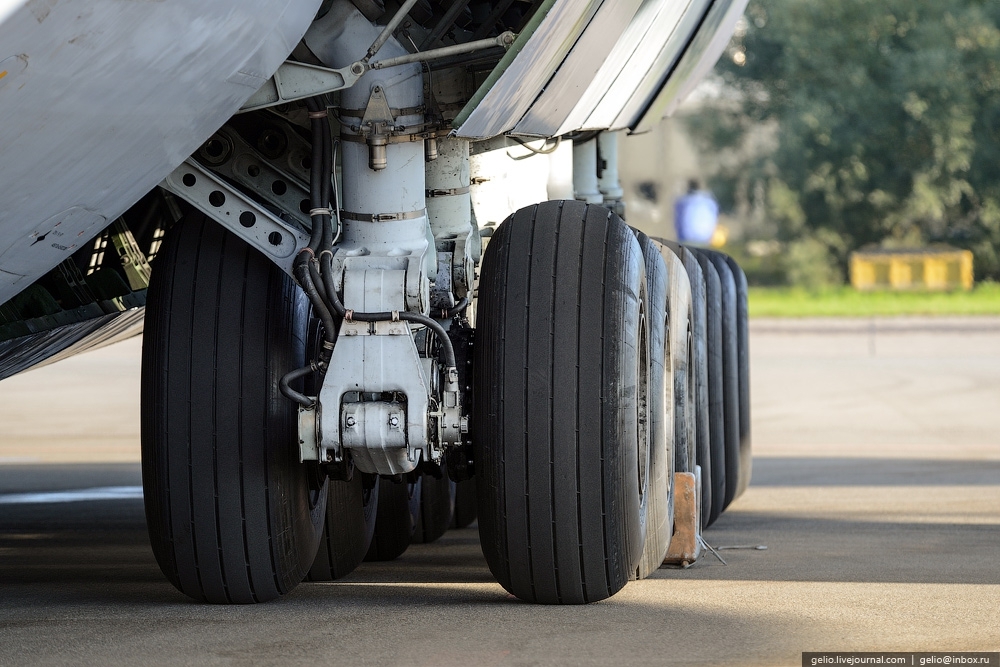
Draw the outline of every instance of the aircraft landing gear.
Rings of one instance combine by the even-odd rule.
[[[284,373],[303,364],[309,311],[305,298],[289,277],[256,250],[199,214],[192,214],[171,229],[160,253],[148,294],[142,365],[142,468],[147,522],[154,554],[164,574],[180,590],[193,598],[215,603],[250,603],[273,599],[295,587],[308,572],[319,545],[327,502],[327,482],[316,464],[300,464],[296,430],[296,405],[280,394],[278,384]]]
[[[672,398],[674,394],[669,384],[674,376],[671,368],[675,355],[670,352],[675,338],[668,330],[672,324],[671,303],[668,297],[670,283],[669,272],[658,244],[640,231],[636,235],[643,252],[647,284],[649,337],[650,353],[648,360],[649,375],[648,406],[649,420],[648,424],[650,453],[646,531],[642,555],[637,567],[636,579],[644,579],[657,570],[663,562],[673,533],[673,483],[675,464],[674,448],[677,441],[674,431]]]
[[[648,298],[642,249],[630,229],[606,208],[568,202],[547,202],[518,211],[495,231],[487,251],[481,271],[475,365],[474,440],[481,542],[490,568],[503,587],[523,600],[545,603],[585,603],[610,597],[634,577],[643,548],[649,497],[649,355],[663,352],[649,347]]]
[[[357,470],[350,481],[330,480],[328,484],[328,499],[324,531],[318,552],[307,577],[311,581],[333,581],[350,574],[363,560],[373,540],[378,509],[380,481],[378,476],[364,474]]]

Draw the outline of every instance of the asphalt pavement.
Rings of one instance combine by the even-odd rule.
[[[412,546],[397,562],[365,565],[338,583],[305,583],[276,603],[235,607],[196,604],[175,591],[160,574],[146,541],[138,464],[138,339],[93,352],[0,382],[0,665],[296,664],[377,665],[798,665],[803,651],[998,651],[1000,642],[1000,318],[905,320],[754,320],[751,326],[752,417],[755,458],[752,485],[705,535],[727,564],[709,555],[687,570],[664,568],[604,602],[581,607],[532,606],[513,599],[494,582],[480,553],[476,527],[450,532],[436,544]]]

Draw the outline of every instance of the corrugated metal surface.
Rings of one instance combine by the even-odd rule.
[[[497,69],[502,72],[492,85],[484,84],[488,89],[477,94],[456,120],[458,136],[472,138],[490,138],[510,131],[529,109],[560,66],[601,5],[601,0],[558,0],[540,8],[536,17],[537,27],[520,35],[511,50],[517,54],[501,61]]]
[[[613,57],[621,38],[629,27],[637,11],[643,3],[639,0],[617,0],[613,2],[604,2],[590,23],[598,29],[589,29],[584,32],[555,74],[515,128],[514,133],[527,136],[551,137],[561,134],[560,129],[579,104],[591,87],[602,84],[596,77]]]
[[[0,342],[0,380],[37,366],[46,365],[88,350],[95,349],[141,334],[143,326],[144,308],[136,308],[77,323],[61,326],[54,329]]]
[[[737,23],[744,13],[748,0],[716,0],[705,15],[701,24],[667,79],[659,86],[657,95],[642,111],[642,115],[629,121],[629,127],[636,133],[649,131],[664,117],[672,115],[680,104],[714,67],[728,44]]]
[[[600,3],[581,0],[556,1],[531,35],[522,35],[521,51],[501,64],[476,98],[457,119],[459,137],[484,138],[506,133],[537,137],[553,137],[581,130],[628,129],[642,132],[673,110],[720,57],[748,0],[619,0]]]

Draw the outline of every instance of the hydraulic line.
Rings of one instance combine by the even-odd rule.
[[[323,228],[321,211],[328,205],[329,199],[324,199],[323,174],[326,161],[324,157],[328,149],[323,147],[323,125],[329,126],[326,116],[325,104],[321,104],[320,100],[316,98],[307,99],[312,135],[312,150],[310,174],[310,196],[312,228],[309,246],[314,253],[318,252],[322,245]]]
[[[446,368],[450,369],[457,368],[454,349],[447,332],[441,324],[432,318],[416,313],[406,311],[378,312],[370,312],[366,313],[349,311],[344,307],[337,294],[332,278],[333,271],[332,263],[334,251],[329,253],[324,252],[321,256],[321,273],[324,279],[327,292],[331,297],[333,309],[340,316],[350,321],[371,322],[394,321],[398,320],[421,324],[429,328],[437,334],[441,341]]]
[[[464,297],[457,302],[455,306],[450,309],[440,311],[443,317],[440,319],[450,319],[455,317],[465,310],[469,303],[468,298]]]
[[[326,289],[325,284],[322,279],[318,261],[308,261],[308,266],[310,277],[317,292],[325,304],[329,304],[330,301]]]
[[[532,147],[525,141],[516,137],[511,137],[518,143],[525,148],[535,154],[544,155],[553,153],[559,146],[561,142],[561,137],[557,137],[551,147],[547,147],[547,139],[542,149],[536,149]]]
[[[306,376],[319,369],[315,366],[311,364],[310,365],[294,370],[284,375],[279,382],[279,388],[284,396],[294,401],[307,408],[311,407],[316,403],[313,399],[291,388],[290,382]]]
[[[306,256],[309,251],[302,251],[296,259],[293,269],[294,276],[308,297],[324,327],[324,346],[332,346],[333,337],[337,329],[332,314],[320,295],[310,273],[309,263],[310,259]]]
[[[336,327],[328,304],[330,300],[325,288],[316,259],[316,254],[332,245],[332,219],[329,208],[331,191],[332,167],[332,141],[325,100],[315,97],[307,99],[313,142],[310,181],[310,195],[312,228],[309,245],[300,252],[294,263],[293,272],[312,303],[324,326],[324,341],[331,345],[336,332]]]
[[[342,231],[342,223],[340,215],[341,206],[339,189],[335,174],[332,172],[336,164],[337,154],[340,144],[340,140],[334,141],[331,163],[331,178],[333,190],[333,197],[332,202],[337,224],[336,229],[336,234],[331,243],[331,246],[339,241]]]
[[[293,275],[309,299],[317,316],[323,324],[323,348],[319,365],[326,365],[337,329],[335,321],[328,305],[329,296],[326,292],[316,260],[316,253],[326,245],[332,244],[331,216],[329,208],[332,171],[332,142],[325,102],[320,98],[309,98],[306,103],[308,108],[312,133],[312,146],[310,184],[310,197],[312,226],[309,244],[300,251],[293,263]],[[283,395],[296,402],[308,406],[312,405],[313,401],[290,387],[290,382],[314,370],[312,365],[303,369],[294,370],[282,377],[278,387]]]
[[[545,141],[542,148],[537,149],[529,145],[529,143],[517,137],[510,137],[521,146],[530,152],[528,155],[520,156],[514,156],[508,150],[507,155],[514,160],[523,160],[535,155],[547,155],[552,153],[560,147],[562,137],[557,137],[551,147],[548,146],[548,140]]]
[[[334,161],[333,154],[333,144],[328,116],[325,116],[318,121],[321,127],[322,159],[322,170],[321,175],[322,181],[321,198],[322,206],[329,207],[331,200],[331,184],[333,176]],[[322,222],[323,233],[321,249],[328,249],[332,247],[333,239],[332,228],[332,217],[327,215]],[[326,111],[325,102],[321,108]]]
[[[284,376],[279,383],[282,394],[291,400],[308,407],[314,405],[314,400],[292,389],[291,382],[312,372],[324,369],[333,345],[333,339],[337,330],[333,314],[347,320],[364,322],[405,321],[426,326],[436,334],[441,344],[445,367],[449,377],[458,372],[453,344],[444,327],[437,321],[422,314],[405,311],[370,312],[366,313],[347,310],[340,299],[334,281],[333,259],[335,252],[332,224],[333,212],[330,208],[333,184],[335,156],[326,105],[322,98],[308,98],[306,102],[309,113],[313,143],[310,182],[310,196],[312,227],[309,244],[300,251],[293,263],[293,275],[308,297],[324,328],[324,343],[320,361],[309,366],[294,370]],[[454,317],[467,307],[468,299],[462,299],[455,307],[441,313],[448,318]],[[339,209],[339,192],[332,204]],[[340,229],[338,209],[338,235]]]

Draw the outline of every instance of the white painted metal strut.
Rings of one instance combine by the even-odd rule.
[[[370,70],[379,70],[406,64],[431,61],[456,55],[471,53],[498,46],[509,48],[517,37],[508,30],[497,37],[420,52],[407,54],[369,63],[365,59],[340,68],[331,68],[293,61],[285,61],[265,84],[245,102],[239,111],[244,112],[343,90],[354,86],[363,75]]]
[[[516,36],[513,32],[507,31],[495,37],[461,44],[453,45],[383,60],[371,63],[369,67],[376,70],[416,62],[425,62],[455,55],[460,55],[498,46],[508,48],[514,43]]]

